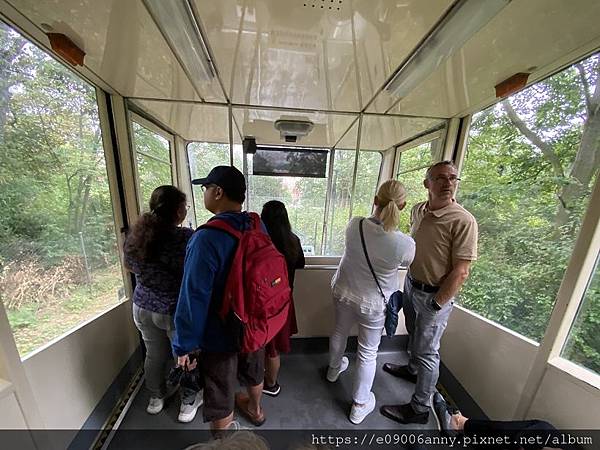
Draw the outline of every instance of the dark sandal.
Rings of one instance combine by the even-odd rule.
[[[248,395],[244,393],[237,393],[235,397],[235,403],[237,408],[241,414],[255,426],[259,427],[265,423],[266,420],[262,407],[259,415],[254,414],[248,409],[249,399]]]

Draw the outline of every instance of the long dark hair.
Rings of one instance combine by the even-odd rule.
[[[261,214],[261,218],[265,225],[273,243],[278,250],[282,253],[287,261],[293,263],[298,257],[299,248],[297,244],[295,235],[292,233],[291,226],[285,206],[281,201],[273,200],[264,204]]]
[[[169,229],[177,225],[178,211],[182,203],[186,202],[186,194],[175,187],[170,185],[163,185],[155,189],[152,194],[149,202],[150,212],[146,212],[140,217],[132,228],[126,240],[124,251],[133,257],[141,261],[147,261],[155,257],[162,243],[161,239]]]

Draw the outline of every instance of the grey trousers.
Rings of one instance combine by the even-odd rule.
[[[174,331],[174,324],[172,316],[154,312],[141,308],[133,303],[133,316],[136,326],[141,333],[146,347],[146,357],[144,363],[146,386],[150,391],[152,396],[162,398],[166,393],[166,389],[165,382],[168,371],[174,364],[174,358],[171,347],[171,338]]]
[[[403,306],[406,327],[409,334],[409,342],[408,346],[409,356],[408,370],[412,373],[417,375],[417,381],[414,393],[411,400],[411,405],[416,412],[424,412],[429,410],[430,397],[435,388],[439,375],[439,366],[440,358],[439,353],[440,341],[447,324],[448,319],[453,307],[453,299],[447,302],[440,311],[434,310],[430,305],[431,299],[435,297],[435,293],[428,293],[414,288],[407,277],[405,283],[403,296],[404,300]]]

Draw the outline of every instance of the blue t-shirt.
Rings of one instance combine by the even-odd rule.
[[[234,343],[218,313],[222,303],[222,299],[227,277],[237,248],[237,240],[226,232],[214,229],[199,229],[188,242],[185,260],[183,278],[175,315],[175,331],[172,343],[174,353],[179,356],[187,354],[198,349],[211,352],[235,352]],[[239,231],[249,229],[251,222],[250,216],[245,212],[227,212],[216,215],[212,219],[223,219]]]

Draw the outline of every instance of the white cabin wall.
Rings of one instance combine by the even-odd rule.
[[[512,419],[538,348],[537,344],[513,333],[507,329],[459,306],[455,306],[442,340],[440,352],[442,361],[474,400],[491,419],[502,420]]]
[[[599,388],[588,384],[568,373],[554,366],[549,364],[539,389],[527,417],[547,420],[559,429],[576,429],[595,430],[600,429],[600,393]]]
[[[310,261],[307,261],[307,268],[296,271],[294,287],[294,302],[299,333],[294,337],[326,337],[331,336],[335,325],[334,312],[334,307],[331,294],[331,280],[336,271],[337,263],[329,266],[310,266]],[[400,314],[396,335],[407,334],[404,322],[404,316]],[[400,286],[404,283],[405,271],[399,272]],[[354,326],[350,336],[357,336],[357,330]]]
[[[131,301],[126,301],[107,311],[25,359],[23,365],[41,415],[48,429],[80,429],[100,401],[102,397],[139,345],[139,339],[131,316]]]

